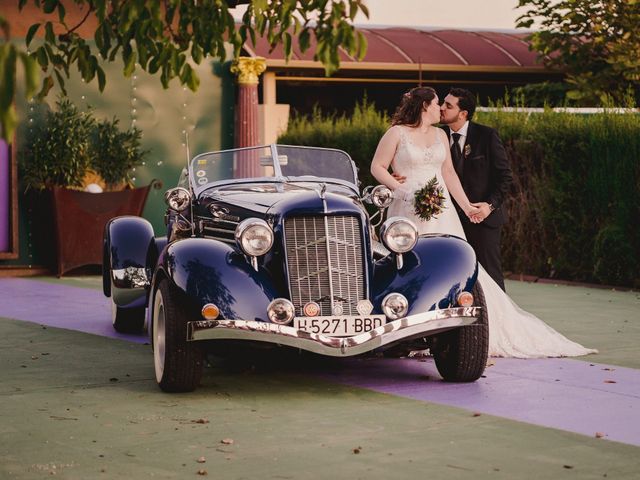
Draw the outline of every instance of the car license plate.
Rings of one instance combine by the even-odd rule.
[[[383,325],[387,322],[385,315],[369,315],[365,316],[332,316],[310,317],[294,317],[294,327],[300,330],[312,333],[338,337],[343,336],[351,336],[367,332]]]

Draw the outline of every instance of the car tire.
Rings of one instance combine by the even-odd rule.
[[[481,312],[476,323],[449,331],[437,336],[434,343],[433,354],[436,366],[443,379],[448,382],[472,382],[481,377],[485,370],[488,357],[489,335],[488,314],[484,294],[480,284],[476,282],[473,292],[475,306],[481,307]]]
[[[128,308],[128,309],[117,306],[112,299],[112,321],[114,329],[119,333],[132,334],[136,334],[140,333],[144,330],[145,316],[145,307]]]
[[[161,389],[166,392],[191,392],[199,385],[202,376],[204,360],[204,354],[202,348],[194,342],[187,342],[187,309],[182,298],[183,293],[173,286],[168,279],[163,278],[154,292],[152,322],[152,339],[156,379]]]

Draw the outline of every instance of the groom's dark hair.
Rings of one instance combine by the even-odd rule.
[[[476,109],[476,100],[474,95],[468,90],[461,88],[454,88],[449,89],[449,94],[457,98],[458,98],[458,104],[460,109],[468,112],[467,118],[470,122],[472,119]]]

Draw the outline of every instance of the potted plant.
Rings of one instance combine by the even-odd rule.
[[[53,209],[50,217],[54,219],[57,243],[56,250],[56,268],[58,277],[70,270],[85,265],[102,264],[102,235],[104,226],[109,219],[121,215],[141,215],[150,187],[134,188],[130,175],[133,168],[142,164],[147,151],[142,150],[140,144],[141,133],[138,129],[121,130],[117,119],[97,121],[92,111],[82,112],[69,99],[62,97],[57,100],[55,110],[47,110],[39,120],[33,122],[21,154],[22,180],[27,190],[44,191],[47,201]],[[32,210],[36,223],[46,223],[46,216],[41,208]]]

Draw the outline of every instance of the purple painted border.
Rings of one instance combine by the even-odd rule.
[[[379,359],[347,361],[344,369],[334,373],[322,374],[324,378],[335,382],[408,398],[462,408],[478,414],[488,414],[546,427],[564,430],[594,437],[602,433],[603,438],[640,446],[640,370],[569,359],[492,359],[484,377],[473,383],[453,384],[442,381],[432,359],[423,359]]]
[[[10,196],[10,162],[8,145],[5,141],[0,139],[0,252],[5,252],[9,251],[10,245],[10,220],[9,216]]]
[[[640,446],[640,370],[594,363],[597,356],[590,356],[583,361],[567,359],[495,359],[487,369],[485,377],[471,384],[451,384],[442,381],[431,359],[344,359],[334,371],[321,373],[320,377],[333,382],[364,388],[397,396],[462,408],[475,414],[487,414],[581,434],[592,437],[599,433],[606,439]],[[148,342],[146,335],[124,335],[116,333],[111,325],[110,302],[99,290],[87,289],[23,278],[0,278],[0,317],[16,319],[141,343]]]
[[[84,332],[97,335],[117,338],[143,344],[149,341],[146,335],[129,335],[116,333],[113,328],[111,318],[111,301],[103,295],[102,291],[88,288],[81,288],[24,278],[0,278],[0,317],[15,319],[59,328]]]

